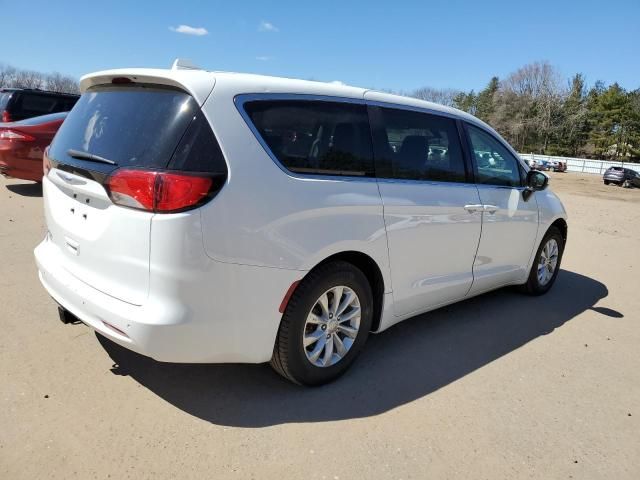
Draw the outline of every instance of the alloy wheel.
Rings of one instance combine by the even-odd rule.
[[[303,347],[307,358],[315,367],[327,367],[336,364],[345,357],[355,342],[360,326],[361,312],[360,301],[356,293],[350,288],[346,286],[336,286],[326,291],[317,299],[308,315],[305,323],[303,339]]]
[[[559,250],[557,241],[553,238],[552,238],[547,241],[540,254],[537,275],[540,286],[544,286],[550,281],[553,276],[557,266]]]

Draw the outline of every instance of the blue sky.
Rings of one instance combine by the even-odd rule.
[[[547,60],[559,68],[565,78],[577,72],[585,73],[588,83],[617,81],[628,90],[640,87],[640,0],[578,1],[549,0],[522,2],[512,0],[371,2],[322,0],[318,2],[292,1],[134,1],[36,1],[22,2],[0,0],[2,43],[0,63],[47,72],[56,71],[78,77],[84,73],[114,67],[168,67],[176,56],[190,59],[204,68],[258,73],[328,81],[338,80],[352,85],[408,91],[423,86],[478,90],[494,75],[502,76],[531,61]]]

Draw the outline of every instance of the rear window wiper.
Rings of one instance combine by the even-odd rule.
[[[96,155],[86,152],[73,149],[68,149],[67,153],[71,158],[86,160],[113,165],[118,165],[115,161]]]

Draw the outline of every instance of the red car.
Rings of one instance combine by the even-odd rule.
[[[16,122],[0,123],[0,173],[5,176],[40,182],[43,176],[42,159],[45,148],[50,144],[54,136],[66,117],[67,112],[62,112],[31,118]]]

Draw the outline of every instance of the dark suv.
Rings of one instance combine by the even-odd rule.
[[[2,88],[0,91],[0,122],[10,122],[22,120],[29,118],[52,113],[70,111],[77,101],[80,95],[77,95],[46,91],[34,89]]]
[[[640,188],[640,174],[634,170],[621,167],[610,167],[604,172],[603,179],[605,185],[612,183],[622,186],[626,183],[628,185]]]

